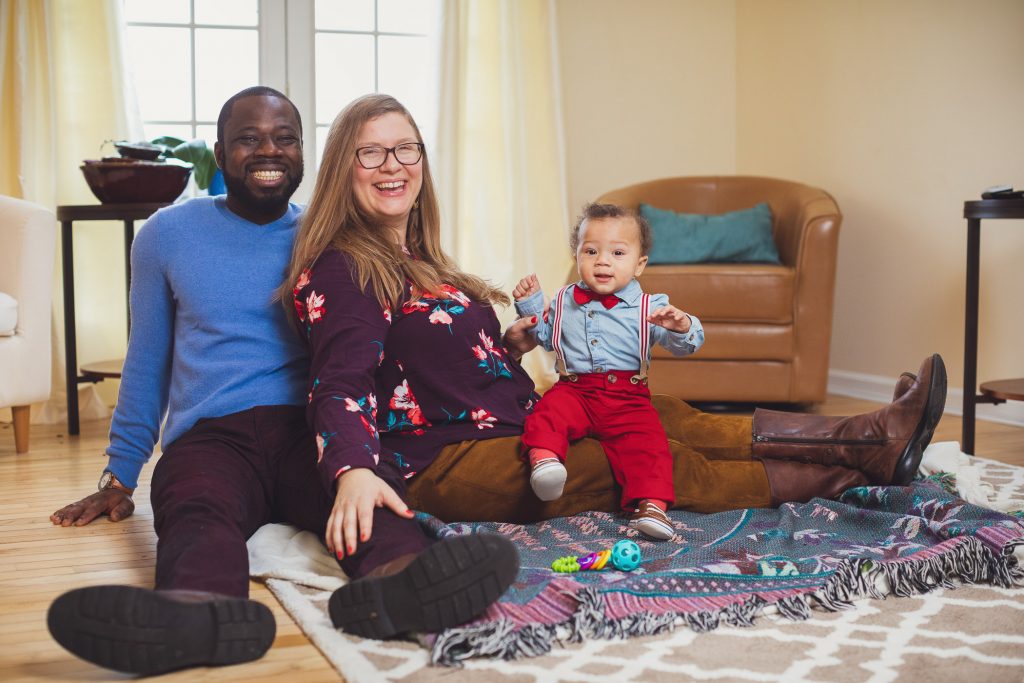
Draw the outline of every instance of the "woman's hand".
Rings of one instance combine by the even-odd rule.
[[[328,548],[339,560],[354,553],[358,542],[365,542],[371,537],[374,509],[378,507],[387,507],[403,518],[411,518],[413,513],[397,493],[371,470],[364,468],[347,470],[337,479],[335,502],[327,523],[325,541]]]
[[[101,515],[107,515],[111,521],[118,522],[133,514],[135,506],[131,496],[125,491],[115,488],[105,488],[69,505],[65,506],[51,514],[50,520],[53,524],[65,527],[72,526],[83,526],[89,523]]]
[[[529,332],[538,324],[538,316],[533,316],[526,318],[521,318],[512,323],[504,332],[502,342],[507,352],[514,360],[518,361],[527,353],[538,345],[536,338]],[[548,308],[546,304],[543,315],[547,315]]]
[[[691,322],[689,315],[683,311],[671,305],[666,305],[650,313],[647,318],[648,322],[679,333],[686,333],[690,330]]]

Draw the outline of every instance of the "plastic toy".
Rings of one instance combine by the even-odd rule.
[[[568,556],[559,558],[552,563],[552,569],[557,572],[569,573],[581,571],[598,571],[604,569],[610,562],[613,567],[621,571],[630,571],[636,568],[641,563],[641,552],[639,547],[634,541],[624,539],[615,543],[612,549],[607,549],[578,557]]]

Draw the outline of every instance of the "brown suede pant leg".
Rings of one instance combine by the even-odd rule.
[[[571,515],[590,510],[613,512],[619,511],[620,492],[600,443],[592,438],[572,442],[565,464],[568,476],[563,495],[555,501],[543,502],[536,498],[529,485],[529,467],[520,457],[521,443],[517,436],[475,441],[467,441],[445,447],[433,463],[411,480],[407,493],[410,507],[430,513],[445,521],[498,521],[524,523]],[[769,507],[771,496],[764,467],[760,462],[748,460],[711,460],[670,436],[669,443],[674,462],[675,507],[705,513],[752,507]]]
[[[752,460],[752,417],[740,415],[726,415],[705,413],[672,396],[659,394],[654,394],[651,399],[668,437],[686,445],[710,460]]]

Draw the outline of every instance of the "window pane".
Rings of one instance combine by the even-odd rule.
[[[192,104],[189,77],[191,68],[189,28],[144,27],[128,26],[126,30],[127,53],[130,57],[133,79],[143,120],[190,120],[192,116]]]
[[[200,24],[232,25],[245,26],[258,26],[258,0],[195,0],[195,23]]]
[[[378,92],[390,94],[403,103],[417,121],[426,112],[428,100],[428,90],[433,72],[431,56],[427,54],[428,41],[424,38],[381,36],[379,40]]]
[[[223,103],[232,95],[245,88],[259,84],[258,32],[254,30],[210,29],[195,29],[196,49],[196,120],[216,120]]]
[[[130,22],[183,23],[189,23],[190,19],[189,12],[189,0],[124,0],[124,20]]]
[[[316,30],[331,30],[374,31],[374,0],[316,0],[314,14],[314,24]]]
[[[173,124],[149,123],[144,125],[144,130],[145,140],[150,141],[162,137],[174,137],[186,141],[192,138],[192,129],[191,125],[183,124]]]
[[[317,33],[316,38],[315,59],[316,123],[329,124],[344,106],[357,97],[374,91],[374,40],[372,36]]]
[[[434,2],[427,0],[378,0],[378,31],[403,33],[426,34],[435,22],[434,13],[439,9]]]
[[[212,125],[205,124],[203,125],[196,125],[196,131],[195,138],[203,139],[206,143],[208,147],[212,150],[217,138],[216,124]]]

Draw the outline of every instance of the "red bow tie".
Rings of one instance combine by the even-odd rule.
[[[575,302],[580,305],[593,301],[599,301],[607,310],[612,308],[622,300],[614,294],[601,295],[591,290],[577,286],[573,288],[573,294]]]

